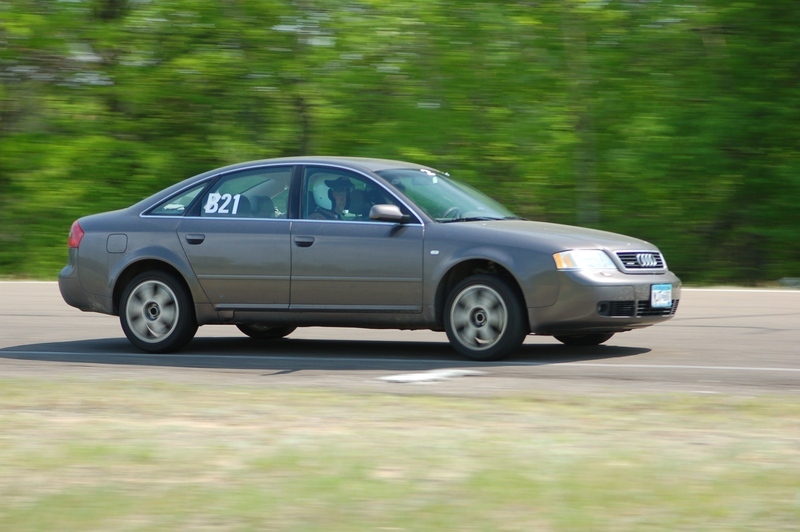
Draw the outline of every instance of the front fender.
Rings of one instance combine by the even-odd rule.
[[[438,288],[452,270],[462,264],[472,261],[490,261],[509,272],[519,287],[524,297],[526,306],[531,307],[550,306],[557,300],[559,287],[557,274],[553,266],[552,258],[548,255],[523,248],[502,248],[486,244],[448,248],[444,246],[432,247],[425,250],[425,266],[426,276],[431,282],[430,293],[435,294]]]

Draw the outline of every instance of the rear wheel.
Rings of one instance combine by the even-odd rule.
[[[123,291],[119,315],[122,328],[129,341],[137,347],[147,352],[160,353],[175,351],[185,346],[194,336],[197,330],[197,324],[191,299],[183,285],[176,277],[168,273],[159,271],[150,271],[138,275],[132,279]]]
[[[292,333],[297,328],[292,326],[270,326],[258,324],[237,324],[236,326],[241,332],[254,339],[267,340],[273,340],[282,338]]]
[[[444,320],[445,331],[452,346],[460,353],[471,359],[479,361],[499,360],[513,353],[518,349],[527,333],[524,305],[512,287],[501,277],[480,274],[468,277],[456,285],[450,293],[446,302]]]
[[[613,333],[592,333],[594,334],[574,335],[559,335],[554,338],[566,345],[575,346],[593,346],[601,344],[605,342],[615,335]]]

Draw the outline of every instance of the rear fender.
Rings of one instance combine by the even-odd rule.
[[[109,289],[114,295],[114,302],[115,310],[118,309],[119,298],[124,287],[128,280],[138,273],[150,269],[163,269],[168,271],[172,270],[183,279],[190,292],[195,307],[211,304],[195,277],[192,268],[185,256],[162,247],[154,246],[138,249],[135,253],[120,255],[120,259],[114,264],[109,264],[109,274],[110,284]]]

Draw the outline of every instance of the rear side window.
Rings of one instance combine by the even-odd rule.
[[[183,216],[188,207],[206,185],[206,183],[202,183],[178,194],[163,202],[147,213],[151,215],[166,216]]]
[[[284,218],[287,209],[289,190],[293,167],[269,167],[236,172],[224,176],[205,192],[201,200],[199,213],[201,217],[264,218]]]

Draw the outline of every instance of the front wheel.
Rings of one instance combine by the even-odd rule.
[[[122,294],[119,317],[123,331],[131,343],[142,350],[153,353],[164,353],[178,350],[187,344],[194,336],[197,330],[197,324],[191,299],[182,283],[173,275],[159,271],[141,273],[129,282]]]
[[[591,333],[593,334],[575,335],[558,335],[554,338],[566,345],[573,346],[593,346],[601,344],[605,342],[615,335],[613,333]]]
[[[271,326],[256,324],[237,324],[236,326],[241,332],[254,339],[265,340],[276,340],[288,336],[297,328],[292,326]]]
[[[444,327],[451,345],[460,353],[475,361],[488,361],[499,360],[513,353],[518,349],[527,333],[527,323],[524,306],[519,297],[509,283],[500,277],[480,274],[466,278],[455,286],[447,298],[444,316]]]

